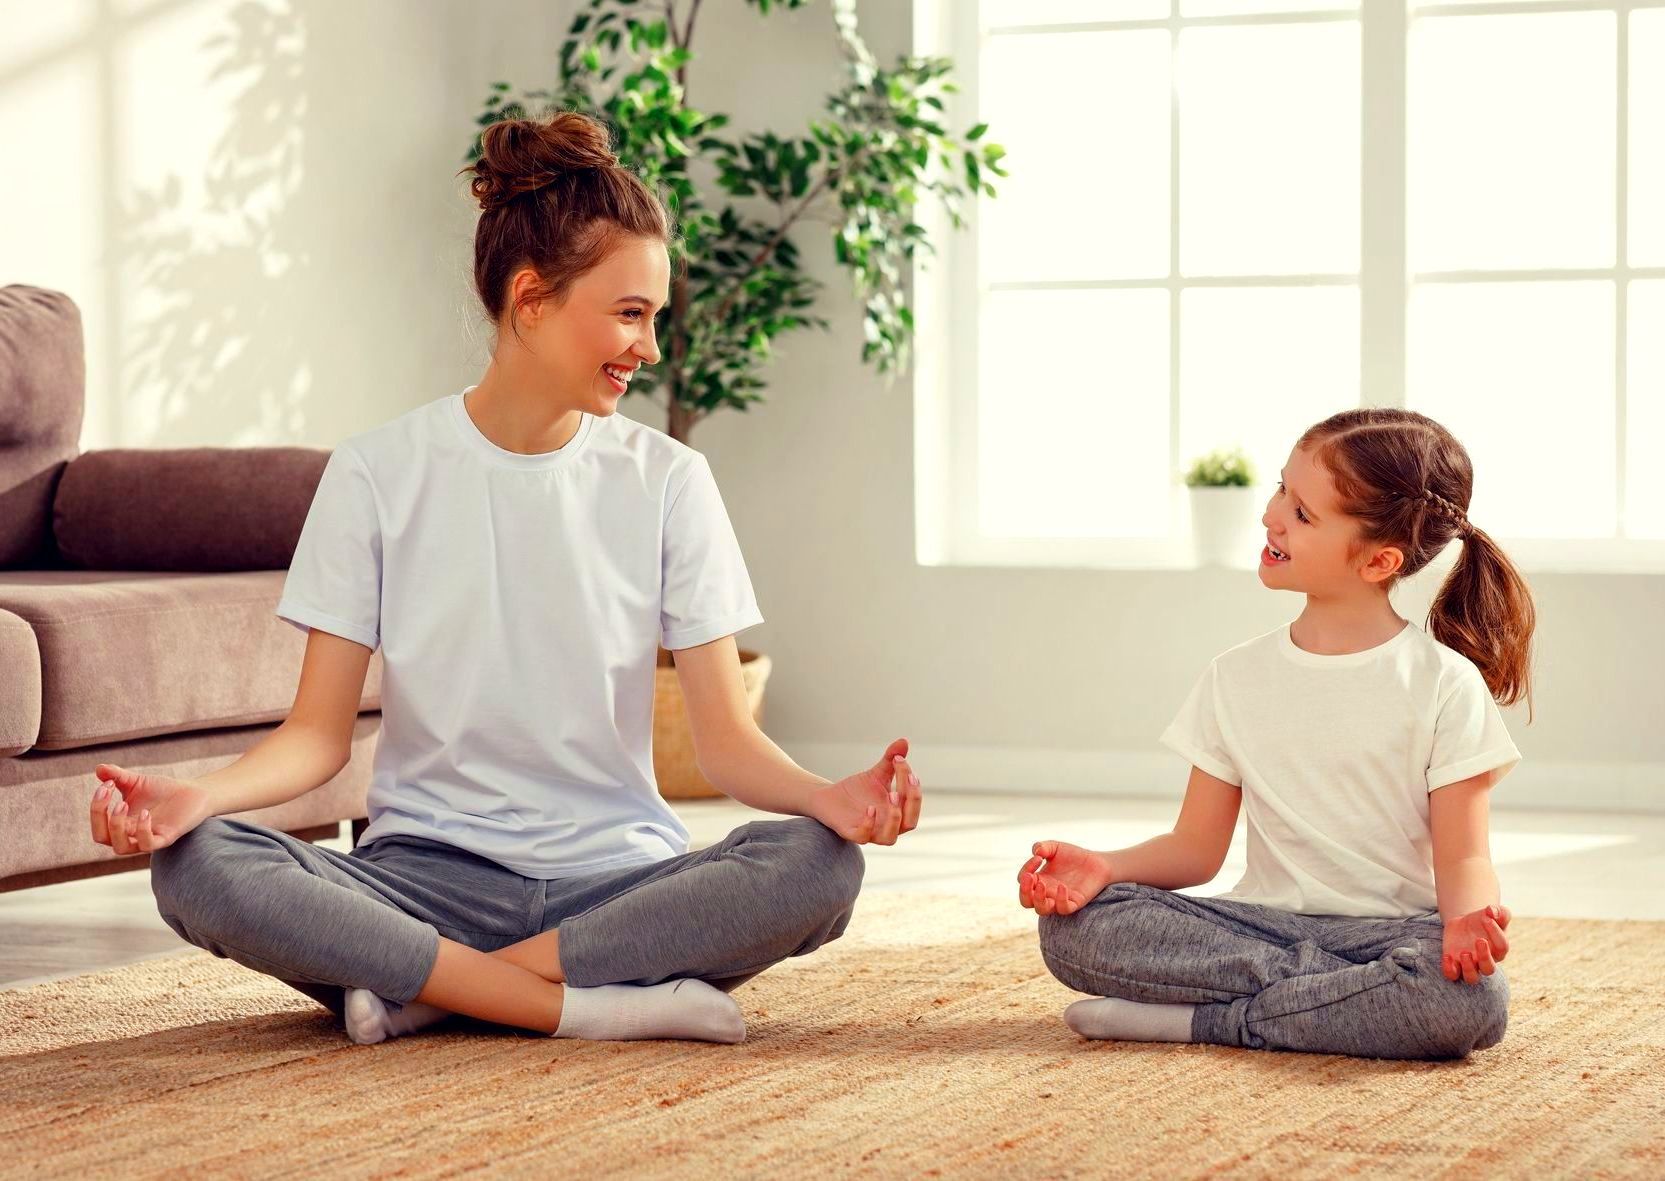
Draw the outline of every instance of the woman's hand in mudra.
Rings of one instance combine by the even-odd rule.
[[[208,792],[193,782],[163,776],[137,773],[109,764],[100,764],[95,771],[102,784],[90,804],[91,836],[95,842],[109,846],[119,855],[149,852],[166,847],[197,826],[211,814]]]
[[[811,792],[808,814],[845,839],[858,844],[894,845],[900,834],[917,827],[922,803],[920,781],[905,759],[910,746],[905,738],[894,741],[874,766]]]

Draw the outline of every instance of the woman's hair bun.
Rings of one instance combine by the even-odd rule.
[[[519,196],[545,187],[563,175],[587,169],[601,169],[619,166],[606,128],[594,119],[576,112],[560,112],[546,120],[512,119],[488,125],[481,137],[482,155],[473,165],[474,177],[469,187],[483,210],[491,210]]]

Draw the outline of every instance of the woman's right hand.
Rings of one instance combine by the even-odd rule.
[[[1064,842],[1042,841],[1033,846],[1034,855],[1021,869],[1018,876],[1020,902],[1025,907],[1035,909],[1040,915],[1069,915],[1087,904],[1114,879],[1108,859],[1102,854]]]
[[[90,804],[90,822],[93,841],[108,846],[119,855],[154,851],[172,844],[212,814],[207,790],[190,781],[129,771],[114,765],[100,764],[95,772],[101,783]]]

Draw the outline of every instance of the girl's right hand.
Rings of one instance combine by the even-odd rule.
[[[153,851],[172,844],[212,814],[208,791],[190,781],[132,772],[113,765],[100,764],[95,772],[101,783],[90,804],[90,824],[93,841],[109,846],[118,856]]]
[[[1018,875],[1020,903],[1042,915],[1069,915],[1087,904],[1114,879],[1108,859],[1102,854],[1065,842],[1043,841],[1033,845],[1034,856],[1023,866]]]

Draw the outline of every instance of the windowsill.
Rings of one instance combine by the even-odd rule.
[[[1251,573],[1259,568],[1255,555],[1224,565],[1198,562],[1188,546],[1148,539],[1134,539],[1120,543],[1098,539],[984,539],[945,553],[918,556],[923,567],[1058,570],[1094,570],[1132,572]],[[1665,575],[1665,541],[1604,539],[1551,540],[1547,539],[1498,540],[1524,574]]]

